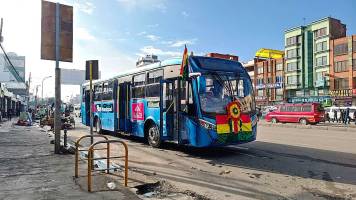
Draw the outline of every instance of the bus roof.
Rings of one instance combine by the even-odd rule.
[[[132,75],[143,71],[147,71],[157,69],[162,68],[166,66],[175,65],[180,65],[182,60],[182,58],[180,57],[175,57],[177,58],[173,58],[158,62],[143,66],[128,70],[124,72],[118,73],[119,74],[115,76],[108,79],[102,79],[93,81],[93,85],[95,83],[99,83],[105,81],[115,79],[129,75]],[[87,82],[88,83],[84,83],[83,86],[86,86],[90,84]]]

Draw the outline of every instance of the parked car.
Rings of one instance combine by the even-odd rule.
[[[281,122],[300,123],[305,125],[306,124],[316,124],[322,121],[324,121],[324,114],[325,112],[323,108],[320,103],[298,103],[294,104],[284,104],[278,105],[276,110],[273,111],[268,113],[265,118],[266,121],[274,123]]]
[[[348,108],[350,108],[349,116],[351,120],[355,120],[353,114],[355,112],[356,108],[356,106],[346,107],[341,107],[333,106],[331,107],[325,108],[325,113],[328,113],[331,120],[334,119],[334,112],[336,109],[337,113],[337,118],[340,119],[340,114],[341,114],[340,110],[344,110],[344,111]]]

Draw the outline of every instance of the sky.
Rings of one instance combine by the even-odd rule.
[[[330,16],[339,19],[347,25],[347,35],[356,34],[356,0],[243,0],[134,0],[59,0],[58,2],[74,7],[74,26],[73,63],[60,63],[60,68],[85,69],[85,60],[98,59],[102,78],[109,78],[118,73],[135,67],[135,63],[140,56],[153,53],[161,60],[182,55],[185,43],[188,50],[200,55],[210,52],[215,52],[233,54],[239,56],[240,61],[247,61],[252,59],[256,51],[261,48],[269,48],[283,50],[285,29],[306,24],[324,17]],[[43,77],[53,76],[44,82],[44,97],[54,96],[54,71],[55,65],[54,61],[40,60],[41,22],[41,0],[0,0],[0,15],[4,20],[3,34],[4,40],[3,45],[7,52],[15,52],[19,55],[26,56],[26,80],[32,72],[31,93],[41,82]],[[62,86],[62,99],[67,100],[71,96],[79,93],[79,86]]]

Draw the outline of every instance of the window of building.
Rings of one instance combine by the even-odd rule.
[[[334,65],[334,71],[337,72],[341,72],[348,71],[347,66],[347,61],[337,61],[339,62],[335,62]]]
[[[160,93],[160,81],[162,80],[163,76],[163,70],[159,70],[155,71],[147,73],[147,77],[146,92],[146,97],[159,97]]]
[[[267,83],[272,83],[272,77],[268,77],[267,79]]]
[[[257,85],[265,84],[264,83],[264,79],[262,78],[258,78],[257,81]]]
[[[334,46],[334,55],[336,55],[347,54],[348,52],[348,44],[346,43],[342,43],[344,44],[341,44]]]
[[[267,69],[268,71],[267,72],[271,73],[272,71],[272,67],[271,63],[270,63],[267,68],[269,69]]]
[[[264,90],[262,88],[261,90],[257,90],[257,95],[260,96],[264,96],[264,91],[263,93]]]
[[[299,37],[295,36],[291,37],[290,37],[286,39],[286,46],[294,45],[298,43],[298,41]]]
[[[321,37],[327,35],[327,28],[325,27],[320,29],[319,29],[315,31],[314,32],[315,38]]]
[[[297,76],[287,76],[287,84],[297,84]]]
[[[259,67],[258,66],[257,71],[258,69],[257,74],[262,74],[264,70],[263,71],[263,67]]]
[[[356,52],[356,41],[353,41],[353,52]]]
[[[281,76],[276,76],[276,83],[282,83],[283,81],[283,77]]]
[[[292,63],[287,63],[287,72],[296,71],[298,68],[298,63],[296,62],[290,62]]]
[[[349,87],[349,83],[347,82],[349,82],[347,78],[343,79],[344,78],[339,78],[334,80],[335,82],[335,89],[348,89]]]
[[[327,41],[323,41],[323,42],[316,43],[315,48],[316,50],[314,51],[318,52],[327,50]]]
[[[356,70],[356,59],[353,59],[352,62],[352,69],[355,70]]]
[[[327,65],[327,56],[324,56],[316,58],[316,66],[322,66]]]
[[[353,77],[353,89],[356,89],[356,77]]]
[[[145,74],[141,74],[134,76],[133,79],[132,96],[132,98],[144,98],[145,94]]]
[[[276,91],[276,95],[282,96],[283,94],[283,88],[277,88]]]
[[[276,71],[280,71],[283,70],[283,63],[280,63],[276,64]]]
[[[294,58],[298,56],[298,49],[300,48],[296,48],[296,49],[287,50],[287,58]]]

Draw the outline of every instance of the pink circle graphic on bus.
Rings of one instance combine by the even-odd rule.
[[[132,120],[135,120],[140,121],[144,120],[144,105],[141,101],[141,103],[132,103]]]

